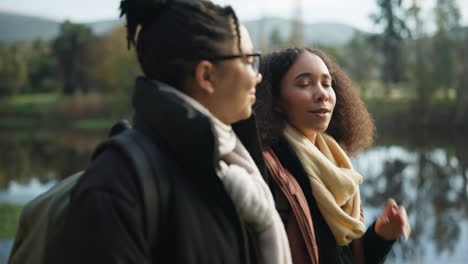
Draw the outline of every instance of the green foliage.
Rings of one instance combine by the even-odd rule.
[[[269,45],[271,50],[275,50],[282,47],[285,43],[284,39],[278,27],[276,27],[270,32],[269,39]]]
[[[377,70],[380,66],[377,56],[375,56],[376,52],[375,48],[368,35],[361,34],[357,33],[349,43],[345,47],[346,56],[343,60],[347,62],[344,67],[353,80],[359,84],[362,89],[361,91],[364,95],[368,87],[366,83],[372,80],[377,80],[379,76]]]
[[[0,97],[5,96],[12,95],[17,93],[26,85],[27,81],[28,70],[27,67],[26,54],[24,54],[23,43],[18,43],[11,45],[7,45],[0,43]]]
[[[94,119],[90,120],[80,120],[74,123],[73,126],[74,128],[86,130],[96,130],[101,131],[107,129],[112,126],[115,122],[115,120],[111,119],[102,119],[104,120],[97,119]]]
[[[49,43],[40,39],[39,39],[32,42],[31,48],[34,52],[32,53],[28,63],[29,71],[29,90],[24,92],[33,93],[40,93],[58,91],[60,87],[59,80],[58,82],[59,77],[57,69],[58,69],[57,61],[53,54]]]
[[[0,239],[10,239],[14,237],[18,226],[19,218],[21,211],[22,207],[17,205],[6,204],[0,203]]]
[[[460,12],[454,0],[438,0],[436,5],[435,12],[437,30],[434,36],[433,45],[434,84],[437,88],[445,90],[448,96],[448,91],[456,86],[456,79],[458,74],[459,64],[457,61],[457,57],[460,53],[459,45],[457,41],[460,37]]]
[[[43,94],[23,94],[9,97],[5,98],[0,98],[0,116],[3,120],[6,117],[14,116],[15,118],[20,119],[23,117],[30,118],[35,118],[40,117],[45,114],[50,110],[52,106],[58,102],[61,96],[60,94],[56,93],[47,93]]]
[[[129,94],[134,84],[135,77],[141,74],[141,73],[134,50],[127,50],[126,32],[124,27],[116,27],[106,34],[102,36],[94,38],[88,50],[89,58],[89,64],[86,68],[86,72],[94,91],[107,93],[112,92],[124,93]]]
[[[63,83],[63,88],[64,94],[69,95],[73,94],[79,90],[87,92],[88,84],[86,83],[88,79],[86,75],[86,61],[88,58],[87,50],[88,44],[92,36],[91,28],[81,24],[76,24],[66,21],[61,25],[58,37],[54,41],[52,46],[55,55],[58,61],[59,67]]]
[[[390,93],[389,84],[393,84],[401,82],[404,80],[405,73],[402,53],[403,39],[410,34],[404,19],[404,10],[402,6],[402,0],[377,0],[377,5],[380,11],[376,14],[373,14],[372,18],[375,24],[380,26],[384,29],[382,33],[374,36],[376,44],[383,59],[383,63],[381,71],[381,76],[382,80],[387,86],[387,93]]]

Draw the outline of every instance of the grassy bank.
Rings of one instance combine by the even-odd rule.
[[[393,100],[371,99],[369,100],[364,100],[375,121],[377,127],[379,131],[392,130],[424,131],[431,130],[435,133],[441,132],[446,133],[451,130],[466,130],[466,127],[462,127],[454,125],[455,107],[454,101],[441,100],[433,102],[424,110],[412,101],[408,100]],[[468,114],[467,117],[467,123],[468,121]]]
[[[72,96],[65,96],[58,94],[37,94],[33,95],[21,95],[0,99],[0,127],[26,128],[49,127],[67,127],[88,130],[106,129],[117,120],[130,117],[131,109],[128,95],[122,94],[89,94],[85,95],[79,94]],[[388,99],[381,96],[369,97],[364,100],[375,121],[379,131],[391,129],[395,130],[432,129],[437,130],[456,129],[452,123],[455,110],[455,100],[434,100],[424,112],[414,102],[414,98],[395,94]]]
[[[18,228],[19,221],[19,217],[21,212],[22,206],[0,203],[0,239],[5,239],[12,238],[15,236],[17,228]]]
[[[47,127],[67,127],[88,130],[97,130],[107,128],[117,120],[129,117],[130,109],[128,96],[123,94],[79,94],[72,96],[65,96],[54,93],[46,94],[20,95],[4,98],[0,98],[0,127],[30,128]]]

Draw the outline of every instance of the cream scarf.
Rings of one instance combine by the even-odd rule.
[[[252,227],[255,232],[260,251],[260,263],[265,264],[292,264],[291,256],[288,239],[284,226],[276,209],[271,191],[261,175],[254,161],[249,153],[238,138],[230,125],[226,125],[210,113],[208,109],[192,98],[172,88],[166,87],[160,89],[173,93],[210,118],[217,143],[217,155],[216,159],[219,166],[219,171],[218,175],[235,206],[241,218]]]
[[[347,155],[334,139],[324,133],[316,133],[315,145],[300,132],[288,124],[284,131],[284,135],[295,151],[308,176],[311,186],[312,192],[315,198],[320,211],[331,230],[336,240],[338,245],[347,245],[353,240],[362,236],[365,230],[365,226],[360,219],[361,211],[361,204],[359,186],[363,180],[361,176],[353,170],[352,165]]]

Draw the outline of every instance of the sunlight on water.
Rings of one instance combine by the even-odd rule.
[[[0,203],[20,204],[20,205],[24,204],[46,191],[54,185],[55,185],[57,181],[53,180],[44,184],[40,183],[37,178],[33,178],[26,184],[20,184],[15,181],[10,182],[6,190],[0,190]]]

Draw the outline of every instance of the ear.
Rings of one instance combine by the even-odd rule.
[[[209,94],[213,94],[215,90],[213,80],[214,82],[214,65],[210,62],[206,60],[202,60],[196,65],[195,70],[194,78],[196,87],[205,93]]]

